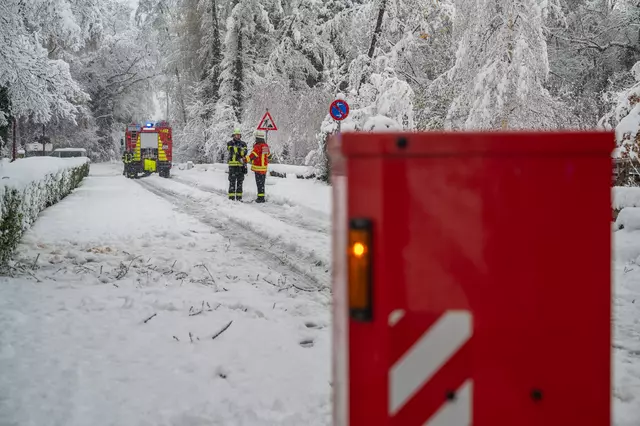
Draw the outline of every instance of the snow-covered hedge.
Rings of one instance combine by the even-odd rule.
[[[0,162],[0,265],[6,264],[19,242],[22,235],[33,223],[41,211],[56,203],[70,193],[89,174],[89,161],[85,158],[70,158],[35,157],[31,158],[20,159],[12,163]]]

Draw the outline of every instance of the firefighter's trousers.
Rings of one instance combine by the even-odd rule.
[[[243,191],[244,171],[243,166],[229,166],[229,190],[228,194],[230,200],[242,200]]]
[[[256,172],[255,171],[255,176],[257,188],[257,197],[256,202],[260,203],[265,202],[265,191],[266,173],[264,174]]]

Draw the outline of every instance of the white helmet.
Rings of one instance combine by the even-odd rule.
[[[260,139],[265,140],[265,136],[266,136],[264,131],[260,130],[256,130],[254,134],[256,139]]]

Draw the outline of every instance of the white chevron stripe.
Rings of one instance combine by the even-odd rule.
[[[424,424],[424,426],[471,426],[472,422],[472,405],[473,401],[472,397],[473,385],[473,380],[466,380],[457,391],[455,400],[447,401],[434,415],[431,419]]]
[[[392,367],[389,373],[389,395],[390,413],[392,417],[459,349],[470,338],[472,331],[471,314],[467,311],[448,311],[438,319],[436,323],[421,336],[418,340]]]

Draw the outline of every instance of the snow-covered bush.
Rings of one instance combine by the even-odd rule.
[[[41,211],[59,201],[75,189],[89,172],[89,164],[86,158],[70,158],[34,157],[15,161],[11,163],[0,163],[0,265],[6,264],[19,242],[22,235],[34,222]]]
[[[370,75],[368,81],[361,85],[357,93],[346,99],[350,106],[349,116],[340,123],[340,131],[410,131],[415,129],[413,100],[414,93],[409,84],[405,81],[398,78],[393,68],[388,67],[390,61],[385,57],[379,57],[376,62],[376,72]],[[326,152],[326,145],[329,137],[338,131],[338,123],[327,114],[316,137],[318,148],[307,155],[305,165],[314,166],[317,179],[328,181],[330,165]],[[345,99],[345,95],[339,94],[336,98]]]

